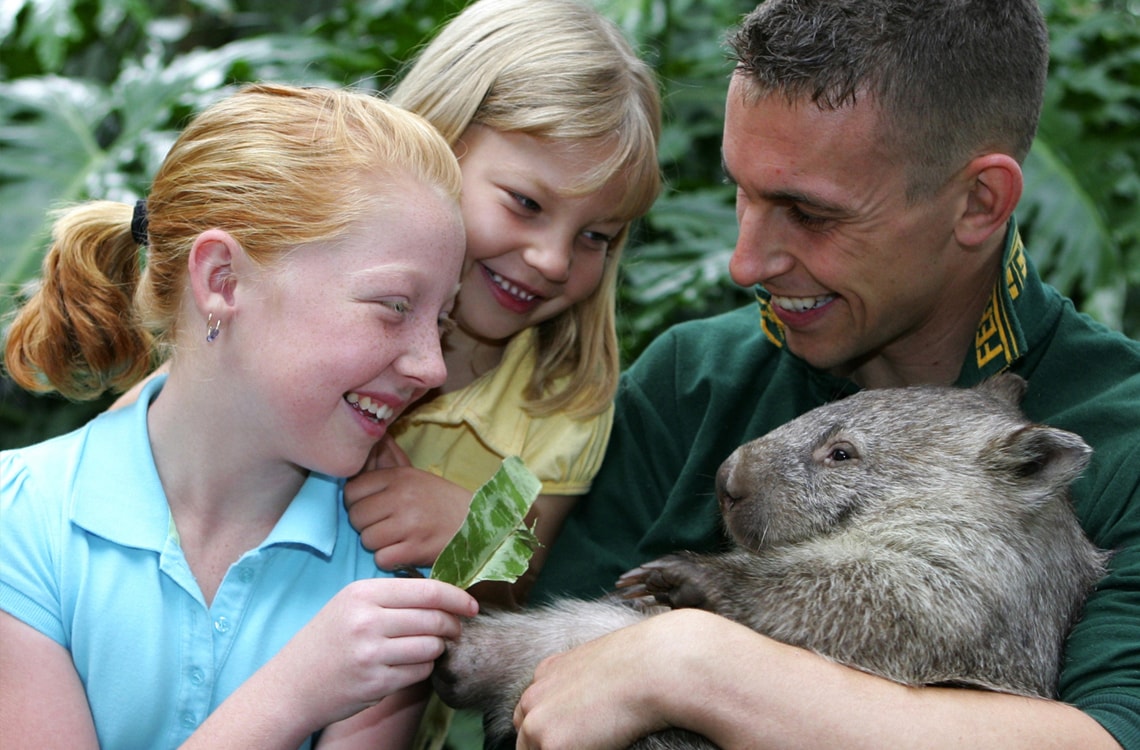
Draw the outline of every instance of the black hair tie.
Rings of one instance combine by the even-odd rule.
[[[131,224],[131,234],[136,243],[140,245],[148,245],[148,220],[146,202],[145,200],[138,200],[135,204]]]

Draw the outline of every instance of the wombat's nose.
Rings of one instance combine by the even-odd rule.
[[[722,514],[732,509],[742,498],[733,491],[731,477],[735,462],[735,453],[723,462],[716,475],[716,492]]]

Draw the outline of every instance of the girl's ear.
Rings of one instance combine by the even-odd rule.
[[[212,315],[215,319],[228,322],[234,316],[235,298],[234,292],[238,281],[238,276],[235,272],[235,264],[240,264],[243,251],[239,243],[227,232],[217,229],[211,229],[200,234],[194,241],[189,254],[188,269],[191,287],[195,303],[203,318]]]
[[[966,167],[964,176],[967,181],[968,191],[965,212],[960,216],[955,228],[956,239],[963,247],[979,247],[996,233],[1004,233],[1008,221],[1021,197],[1023,181],[1020,165],[1010,155],[999,153],[987,153],[974,158]]]

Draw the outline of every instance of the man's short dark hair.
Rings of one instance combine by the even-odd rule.
[[[780,94],[795,102],[809,99],[822,108],[840,108],[868,95],[880,109],[884,142],[897,144],[911,155],[911,197],[933,192],[972,157],[985,152],[1005,152],[1020,162],[1025,158],[1036,132],[1048,66],[1048,31],[1036,0],[768,0],[760,4],[727,39],[738,63],[737,74],[748,78],[752,95]]]

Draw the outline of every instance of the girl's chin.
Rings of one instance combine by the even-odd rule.
[[[504,345],[517,334],[538,323],[528,318],[522,319],[517,316],[505,316],[501,314],[485,316],[479,320],[458,322],[457,329],[469,338],[492,344],[497,343]]]

